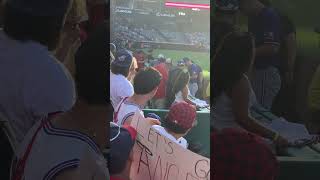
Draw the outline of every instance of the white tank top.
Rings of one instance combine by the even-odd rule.
[[[92,173],[88,175],[97,174],[104,174],[106,178],[108,174],[107,163],[95,142],[88,136],[80,132],[68,130],[60,129],[53,127],[50,121],[47,121],[37,134],[26,162],[24,172],[22,176],[22,180],[51,180],[59,173],[69,168],[77,168],[81,162],[82,158],[90,156],[95,160],[95,166],[90,166],[93,168],[87,171]],[[21,159],[24,155],[30,143],[33,136],[41,123],[41,120],[29,131],[18,150],[16,160]]]
[[[127,101],[127,98],[125,98],[121,100],[116,109],[115,109],[113,122],[121,126],[122,125],[123,125],[128,118],[134,116],[134,114],[138,111],[140,112],[143,117],[144,117],[144,114],[142,110],[143,108],[138,105]]]
[[[234,113],[232,107],[232,101],[229,96],[225,93],[224,92],[218,97],[217,98],[215,102],[214,102],[212,114],[213,122],[213,127],[217,129],[232,128],[244,129],[236,122],[234,115]],[[257,103],[254,91],[253,90],[247,76],[243,76],[248,80],[250,89],[249,100],[248,112],[250,115],[250,111],[251,107]]]

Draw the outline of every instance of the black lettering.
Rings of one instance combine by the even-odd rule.
[[[200,160],[198,160],[195,165],[195,173],[197,177],[202,178],[208,178],[208,176],[210,172],[210,165],[208,160],[204,159]],[[208,170],[207,171],[202,168],[207,167],[208,167]]]
[[[166,153],[171,154],[173,154],[173,151],[172,142],[171,142],[164,137],[163,137],[165,144],[168,145],[169,149],[170,147],[169,151],[166,147],[165,149]]]
[[[142,149],[140,156],[138,165],[138,169],[137,173],[139,173],[141,164],[145,165],[148,168],[149,178],[151,180],[151,176],[150,167],[148,159],[148,155],[151,156],[152,156],[152,154],[150,150],[139,141],[137,139],[137,143]],[[144,154],[146,158],[146,161],[143,161],[142,158]]]
[[[156,176],[156,174],[158,170],[159,169],[160,169],[160,177],[162,180],[163,174],[162,169],[161,158],[159,155],[157,161],[155,168],[154,175],[153,173],[153,178],[152,179],[154,180]],[[159,168],[158,167],[159,164]]]
[[[156,131],[157,136],[156,145],[156,149],[158,147],[159,137],[160,136],[161,138],[161,135],[157,132]]]
[[[173,149],[172,144],[174,144],[170,141],[169,143],[168,141],[168,146],[169,146],[171,151],[167,153],[169,154],[173,154]]]

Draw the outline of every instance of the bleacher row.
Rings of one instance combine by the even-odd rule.
[[[164,42],[168,42],[185,44],[196,45],[204,47],[208,49],[210,48],[210,39],[209,32],[189,32],[169,31],[165,31],[161,30],[161,32],[154,27],[145,25],[146,26],[141,27],[130,24],[127,24],[127,22],[123,23],[116,21],[113,24],[111,31],[112,37],[114,39],[121,39],[125,40],[129,39],[133,41],[143,41]]]

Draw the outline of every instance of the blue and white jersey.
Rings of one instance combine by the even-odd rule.
[[[275,45],[280,46],[281,34],[281,22],[279,14],[274,10],[276,9],[271,8],[267,7],[269,8],[264,8],[258,15],[250,17],[249,19],[248,26],[248,31],[252,33],[254,35],[256,47],[259,47],[266,44],[271,44]],[[272,54],[272,55],[256,57],[255,63],[254,66],[258,69],[265,69],[271,66],[275,67],[279,67],[280,60],[278,56],[278,54]]]
[[[138,110],[144,118],[144,114],[142,110],[144,108],[134,103],[128,102],[127,98],[123,98],[125,99],[122,99],[118,106],[116,107],[113,119],[113,122],[121,126],[122,124],[123,126],[128,119],[128,118],[133,117]]]
[[[88,177],[92,177],[96,174],[104,174],[107,176],[108,172],[107,167],[107,163],[96,143],[88,136],[83,133],[76,131],[60,129],[54,127],[50,121],[46,121],[37,134],[26,162],[24,172],[21,179],[28,180],[50,180],[63,171],[72,168],[78,168],[84,158],[88,159],[92,159],[93,165],[91,164],[86,167]],[[27,150],[32,138],[41,124],[39,121],[28,133],[26,137],[19,147],[17,155],[17,159],[21,159]]]

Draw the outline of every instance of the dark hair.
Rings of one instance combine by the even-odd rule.
[[[236,30],[236,29],[233,24],[227,23],[228,22],[218,21],[214,21],[212,24],[212,34],[214,34],[210,37],[212,42],[213,41],[214,41],[213,45],[213,49],[212,50],[213,54],[215,54],[217,46],[219,45],[224,36],[231,32],[235,32]]]
[[[81,46],[78,50],[75,57],[75,71],[76,69],[75,78],[78,96],[81,99],[86,101],[87,103],[97,105],[110,105],[110,98],[108,98],[109,92],[109,84],[106,80],[109,74],[108,72],[109,62],[108,57],[109,45],[106,43],[108,38],[109,30],[106,24],[104,23],[95,30],[93,34],[90,34],[88,38]]]
[[[236,82],[240,80],[243,76],[249,69],[251,63],[253,52],[254,47],[253,41],[253,37],[248,33],[242,33],[234,32],[226,35],[217,49],[216,55],[211,64],[213,73],[213,93],[214,97],[219,96],[223,91],[227,91],[232,89]]]
[[[60,34],[63,24],[64,15],[58,16],[37,16],[21,12],[7,3],[6,4],[4,15],[4,32],[13,39],[20,41],[28,41],[32,40],[42,44],[46,46],[51,50],[55,49],[58,43],[60,36]]]
[[[157,60],[161,63],[165,63],[166,61],[166,59],[164,58],[160,58]]]
[[[168,116],[167,115],[162,123],[162,126],[172,132],[178,134],[185,134],[188,130],[189,129],[185,129],[181,127],[175,123],[172,123],[174,122],[168,120]]]
[[[139,71],[134,78],[134,84],[133,82],[134,90],[135,94],[142,95],[148,94],[149,93],[155,89],[159,85],[162,78],[162,76],[159,71],[152,67],[150,67]]]
[[[185,86],[187,86],[190,79],[190,76],[188,70],[184,68],[183,69],[179,68],[178,68],[171,70],[169,73],[166,90],[166,107],[169,108],[174,101],[175,97],[175,94],[182,90]]]
[[[129,75],[130,67],[120,67],[116,65],[111,63],[111,71],[113,74],[120,75],[124,75],[122,76],[127,77]]]

